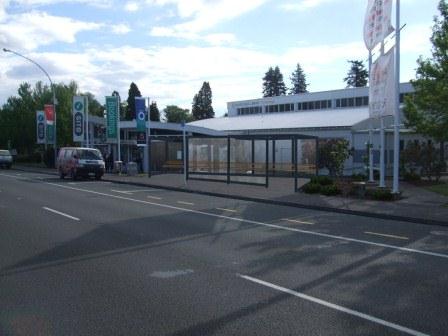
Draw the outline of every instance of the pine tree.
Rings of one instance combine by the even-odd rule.
[[[307,85],[306,81],[306,76],[302,68],[298,62],[295,70],[291,75],[290,79],[292,84],[292,86],[290,90],[290,94],[296,94],[309,92],[307,90],[308,83]]]
[[[214,117],[214,111],[212,105],[212,93],[211,88],[208,82],[204,82],[199,92],[194,96],[192,106],[192,113],[195,120],[199,120],[206,119]]]
[[[406,97],[404,112],[407,119],[406,125],[413,128],[419,133],[433,138],[441,143],[441,157],[444,159],[443,142],[448,141],[448,106],[446,103],[448,99],[448,5],[445,0],[440,0],[438,7],[441,16],[435,18],[431,39],[432,45],[432,58],[428,59],[419,58],[417,62],[416,79],[411,81],[415,91],[414,97]]]
[[[273,86],[274,80],[274,71],[272,67],[270,67],[263,78],[263,97],[272,97],[275,95],[274,92],[274,84]]]
[[[368,77],[369,75],[362,61],[354,60],[350,60],[347,62],[351,64],[351,65],[346,77],[344,78],[344,82],[346,82],[347,86],[347,88],[354,87],[363,87],[367,86],[368,81]]]
[[[152,102],[150,105],[150,120],[153,121],[160,121],[160,113],[156,102]]]
[[[142,96],[137,86],[134,82],[132,82],[129,89],[128,94],[127,105],[125,117],[125,120],[130,120],[135,119],[135,97],[140,97]]]
[[[283,76],[278,66],[276,66],[274,70],[271,66],[266,73],[263,79],[263,97],[270,97],[282,95],[286,94],[286,87],[284,83]]]

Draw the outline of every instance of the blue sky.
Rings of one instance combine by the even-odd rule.
[[[261,96],[262,78],[269,67],[278,65],[283,73],[286,85],[290,86],[289,76],[299,62],[306,73],[310,92],[343,88],[349,59],[367,60],[368,54],[363,42],[363,23],[367,0],[132,0],[128,1],[108,0],[0,0],[0,47],[14,50],[35,60],[45,68],[55,82],[68,82],[75,79],[82,91],[91,91],[102,104],[105,96],[116,90],[126,100],[130,82],[135,82],[142,93],[158,103],[159,109],[171,104],[191,109],[191,100],[204,81],[209,81],[213,92],[213,104],[217,116],[224,115],[227,101],[257,98]],[[429,56],[431,46],[429,42],[438,0],[401,0],[401,22],[406,25],[402,32],[402,47],[401,82],[415,77],[416,60],[420,55]],[[18,57],[0,52],[0,104],[4,103],[8,97],[15,94],[19,84],[25,81],[33,83],[45,79],[35,66]]]

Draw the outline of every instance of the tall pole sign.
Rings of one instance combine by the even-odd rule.
[[[396,0],[396,28],[397,26],[395,49],[396,54],[395,61],[395,79],[396,83],[395,92],[395,103],[394,126],[394,155],[393,178],[393,188],[392,192],[398,195],[399,191],[399,172],[400,130],[400,67],[400,0]]]
[[[146,102],[146,98],[140,97],[135,97],[136,122],[137,134],[137,144],[140,145],[145,145],[146,143],[146,123],[147,119]]]
[[[85,126],[85,108],[86,110],[85,97],[83,96],[74,96],[73,99],[73,142],[84,142]]]
[[[118,129],[118,97],[114,96],[109,96],[111,97],[106,97],[106,106],[107,124],[106,135],[108,143],[117,143],[118,141],[117,137]]]
[[[44,111],[36,111],[36,143],[39,144],[45,144],[46,142],[46,124],[45,115]]]
[[[384,187],[385,164],[384,155],[384,116],[393,115],[395,110],[394,106],[396,90],[396,82],[400,78],[396,78],[394,68],[394,48],[385,54],[384,51],[384,41],[386,37],[394,31],[391,20],[392,10],[392,0],[368,0],[364,26],[364,40],[366,47],[369,51],[369,114],[370,118],[379,118],[381,122],[380,171],[380,186]],[[372,63],[372,50],[381,43],[380,56]],[[373,180],[372,168],[369,169],[369,181]],[[369,152],[369,158],[370,166],[372,166],[372,157]],[[371,140],[371,129],[369,132]],[[369,148],[371,145],[369,139]],[[397,1],[397,9],[399,2]]]
[[[55,142],[55,121],[54,106],[49,104],[45,105],[44,106],[44,110],[46,118],[46,127],[47,143],[50,144],[54,144]]]

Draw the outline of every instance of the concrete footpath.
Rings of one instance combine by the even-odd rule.
[[[185,183],[183,175],[179,174],[170,174],[156,175],[149,178],[145,175],[131,176],[112,174],[106,174],[102,180],[118,183],[122,183],[154,188],[161,188],[175,191],[190,192],[207,195],[267,203],[342,213],[394,220],[398,220],[419,223],[441,225],[448,226],[448,197],[424,189],[401,181],[400,187],[403,197],[400,201],[387,202],[340,197],[341,196],[330,197],[319,195],[311,195],[298,192],[294,192],[294,179],[286,178],[269,178],[269,187],[238,184],[228,184],[221,182],[190,180]],[[57,175],[56,170],[52,169],[32,167],[23,165],[14,165],[16,169]],[[300,180],[299,184],[304,184],[307,180]]]

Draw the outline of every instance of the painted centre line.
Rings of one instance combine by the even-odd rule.
[[[76,217],[71,216],[65,213],[46,207],[43,207],[44,210],[60,215],[65,217],[76,221],[80,221],[80,219]]]
[[[366,234],[378,236],[390,238],[405,240],[409,240],[409,238],[408,237],[393,235],[379,233],[366,231],[367,232],[363,232]]]
[[[258,279],[245,275],[237,274],[241,278],[270,288],[317,304],[324,306],[331,309],[335,310],[373,322],[387,327],[393,329],[415,336],[429,336],[429,335],[385,320],[366,314],[323,300],[280,286]]]
[[[237,210],[222,208],[215,208],[218,210],[224,211],[228,212],[237,213]]]
[[[147,198],[158,200],[162,200],[162,198],[161,197],[151,196],[147,196]]]
[[[314,225],[315,223],[304,221],[297,220],[291,219],[289,219],[285,218],[287,219],[282,219],[282,221],[285,221],[293,223],[301,224],[310,225]]]
[[[183,201],[177,201],[177,203],[187,205],[194,205],[194,203],[187,202]]]

